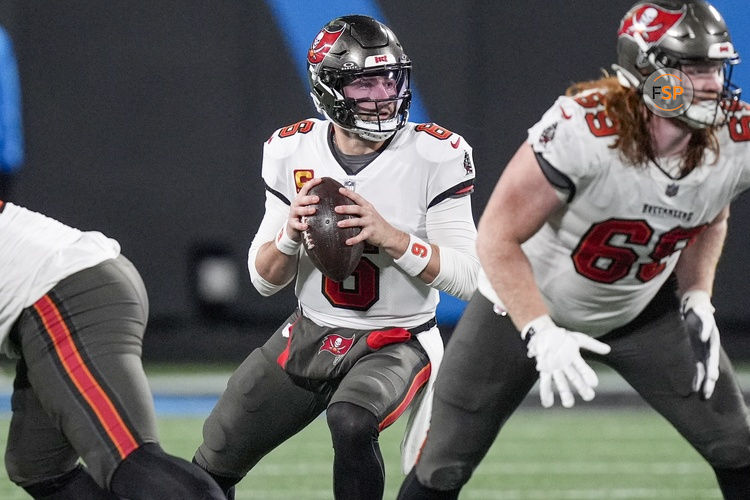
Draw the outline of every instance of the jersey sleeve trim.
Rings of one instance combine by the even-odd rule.
[[[575,185],[571,179],[545,159],[541,153],[535,152],[536,159],[544,175],[550,184],[556,188],[563,191],[568,192],[566,202],[570,204],[576,193],[576,189]]]
[[[428,205],[428,209],[448,198],[455,198],[471,194],[474,189],[474,179],[470,179],[453,186],[450,188],[444,191],[433,199]]]
[[[291,203],[283,194],[278,191],[271,188],[268,184],[264,182],[265,189],[287,205],[291,205]]]

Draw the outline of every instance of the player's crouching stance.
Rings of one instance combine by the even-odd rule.
[[[478,252],[487,279],[480,273],[479,288],[454,332],[437,380],[429,436],[418,463],[401,488],[399,499],[455,499],[501,428],[539,378],[542,405],[551,407],[555,388],[565,408],[574,404],[573,389],[585,400],[593,399],[597,378],[583,357],[596,359],[614,368],[652,407],[665,417],[712,466],[725,499],[750,499],[750,429],[747,410],[729,360],[721,348],[710,299],[716,266],[725,236],[730,201],[750,185],[750,131],[747,126],[748,107],[741,107],[732,91],[727,72],[737,57],[725,24],[713,7],[702,1],[655,1],[637,4],[626,14],[619,31],[617,76],[574,86],[569,97],[561,97],[529,132],[529,136],[503,172],[479,225]],[[657,116],[647,109],[639,86],[659,67],[679,69],[691,79],[696,96],[688,110],[677,118]],[[510,317],[498,316],[492,309],[503,301]]]
[[[125,498],[146,500],[223,499],[222,491],[204,471],[187,461],[166,454],[159,446],[152,398],[141,363],[141,347],[148,314],[148,300],[142,280],[133,265],[120,254],[119,243],[97,232],[83,232],[11,203],[0,202],[0,335],[2,353],[18,360],[12,399],[12,415],[4,462],[10,479],[35,498],[52,500]]]
[[[229,492],[262,457],[326,410],[334,451],[334,496],[339,499],[382,499],[385,472],[378,444],[379,433],[395,421],[437,370],[443,347],[434,317],[440,289],[464,298],[475,290],[478,261],[474,252],[475,232],[469,196],[475,179],[470,147],[462,137],[433,124],[408,123],[410,61],[390,29],[367,16],[347,16],[329,22],[314,41],[307,58],[314,101],[327,120],[307,119],[273,133],[265,146],[262,173],[266,188],[266,212],[249,251],[249,268],[254,285],[264,296],[277,292],[296,276],[295,290],[300,306],[263,346],[253,352],[237,370],[204,426],[204,441],[194,457]],[[344,223],[362,228],[348,243],[367,242],[365,253],[351,276],[337,283],[318,271],[301,247],[302,217],[313,214],[318,197],[307,193],[323,177],[332,177],[350,189],[339,189],[356,204],[335,209],[355,216]],[[413,460],[415,448],[407,447]]]

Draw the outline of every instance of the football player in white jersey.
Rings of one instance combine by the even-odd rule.
[[[467,299],[476,287],[478,263],[475,253],[475,229],[469,201],[475,179],[471,148],[461,136],[434,124],[416,124],[406,121],[411,97],[409,83],[411,63],[391,29],[369,17],[356,15],[334,19],[319,32],[307,55],[313,101],[326,120],[307,119],[276,131],[265,144],[262,174],[266,187],[266,212],[249,251],[249,270],[255,287],[265,296],[276,292],[295,279],[299,307],[262,347],[254,351],[233,375],[222,397],[204,425],[204,440],[194,458],[233,496],[234,486],[262,457],[326,410],[334,451],[334,498],[363,500],[383,498],[384,468],[378,444],[378,433],[396,420],[434,375],[442,354],[442,343],[434,318],[440,290]],[[363,257],[350,277],[338,283],[319,272],[301,247],[302,217],[313,214],[318,198],[307,193],[327,175],[347,186],[342,191],[356,204],[336,209],[355,216],[342,224],[362,228],[347,244],[366,243]],[[408,452],[415,455],[421,440]]]
[[[120,254],[120,244],[98,232],[76,230],[41,214],[0,200],[0,323],[0,352],[18,361],[12,396],[12,414],[5,453],[5,465],[9,478],[36,499],[60,500],[71,499],[219,499],[224,497],[216,483],[198,467],[182,459],[168,455],[159,446],[152,398],[141,363],[141,348],[148,312],[148,297],[136,268]]]
[[[506,166],[479,223],[478,252],[482,266],[477,291],[456,328],[436,382],[430,433],[418,462],[401,487],[399,499],[453,499],[459,493],[505,423],[539,378],[542,406],[552,407],[556,390],[564,408],[574,405],[574,391],[585,401],[592,400],[598,378],[585,359],[596,359],[614,368],[655,409],[667,419],[713,467],[724,498],[750,499],[750,420],[730,362],[721,347],[711,299],[715,270],[727,229],[729,203],[750,185],[750,108],[739,102],[728,77],[737,57],[724,21],[712,6],[702,1],[655,0],[634,5],[623,19],[618,35],[616,75],[572,86],[529,131],[528,139]],[[648,109],[640,91],[644,81],[659,68],[679,69],[690,77],[696,95],[686,113],[676,117],[657,116]]]

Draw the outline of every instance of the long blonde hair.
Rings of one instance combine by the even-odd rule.
[[[649,128],[649,124],[652,114],[646,110],[643,101],[635,89],[623,87],[616,78],[605,74],[601,79],[574,83],[566,90],[566,95],[573,96],[587,90],[594,89],[601,89],[607,115],[617,126],[617,139],[610,147],[618,150],[625,159],[634,166],[645,166],[656,157]],[[719,145],[715,128],[692,130],[691,138],[683,156],[682,175],[685,175],[702,163],[707,150],[713,153],[715,159],[718,159]]]

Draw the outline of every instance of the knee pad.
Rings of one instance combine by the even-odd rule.
[[[195,453],[194,462],[212,475],[218,474],[231,480],[241,478],[269,451],[258,446],[249,446],[246,439],[237,437],[237,426],[249,416],[259,429],[273,428],[277,418],[273,412],[266,411],[265,405],[277,395],[280,384],[277,377],[286,377],[280,367],[269,362],[260,349],[256,349],[234,373],[230,378],[226,389],[216,405],[204,422],[202,432],[203,440]],[[249,440],[253,436],[244,436]]]
[[[377,417],[369,411],[359,406],[350,403],[342,402],[331,404],[326,413],[327,422],[331,432],[334,448],[359,446],[378,439],[379,433]]]
[[[223,500],[227,498],[214,480],[200,467],[180,458],[169,455],[163,451],[159,445],[154,443],[148,443],[143,445],[129,455],[117,468],[110,483],[110,490],[120,496],[133,500],[158,498],[162,500],[212,499]]]
[[[716,469],[736,469],[750,466],[750,436],[743,425],[742,428],[731,433],[728,433],[720,438],[715,438],[710,442],[696,447],[712,467]]]
[[[458,490],[468,482],[472,474],[472,469],[468,466],[455,465],[444,467],[434,470],[423,484],[428,485],[432,488],[442,491],[451,491]],[[422,482],[421,474],[418,474],[420,482]]]
[[[32,388],[23,381],[19,382],[18,374],[13,386],[15,386],[11,402],[14,414],[9,427],[5,452],[5,467],[10,481],[22,487],[32,484],[42,483],[53,478],[61,478],[77,469],[79,456],[62,433],[55,425],[43,408]]]
[[[75,467],[77,463],[77,457],[72,457],[72,460],[40,460],[33,456],[30,456],[18,450],[15,449],[11,451],[6,451],[5,460],[5,467],[9,480],[22,487],[29,484],[40,484],[46,482],[50,477],[57,478],[62,478],[73,471],[69,467]]]
[[[278,378],[287,377],[281,367],[271,360],[261,347],[252,351],[244,363],[232,375],[228,381],[226,391],[240,399],[245,411],[252,412],[260,410],[264,401],[273,396]]]
[[[707,451],[706,459],[713,468],[732,469],[747,467],[750,463],[750,448],[737,444],[728,443],[723,445],[713,447]]]

